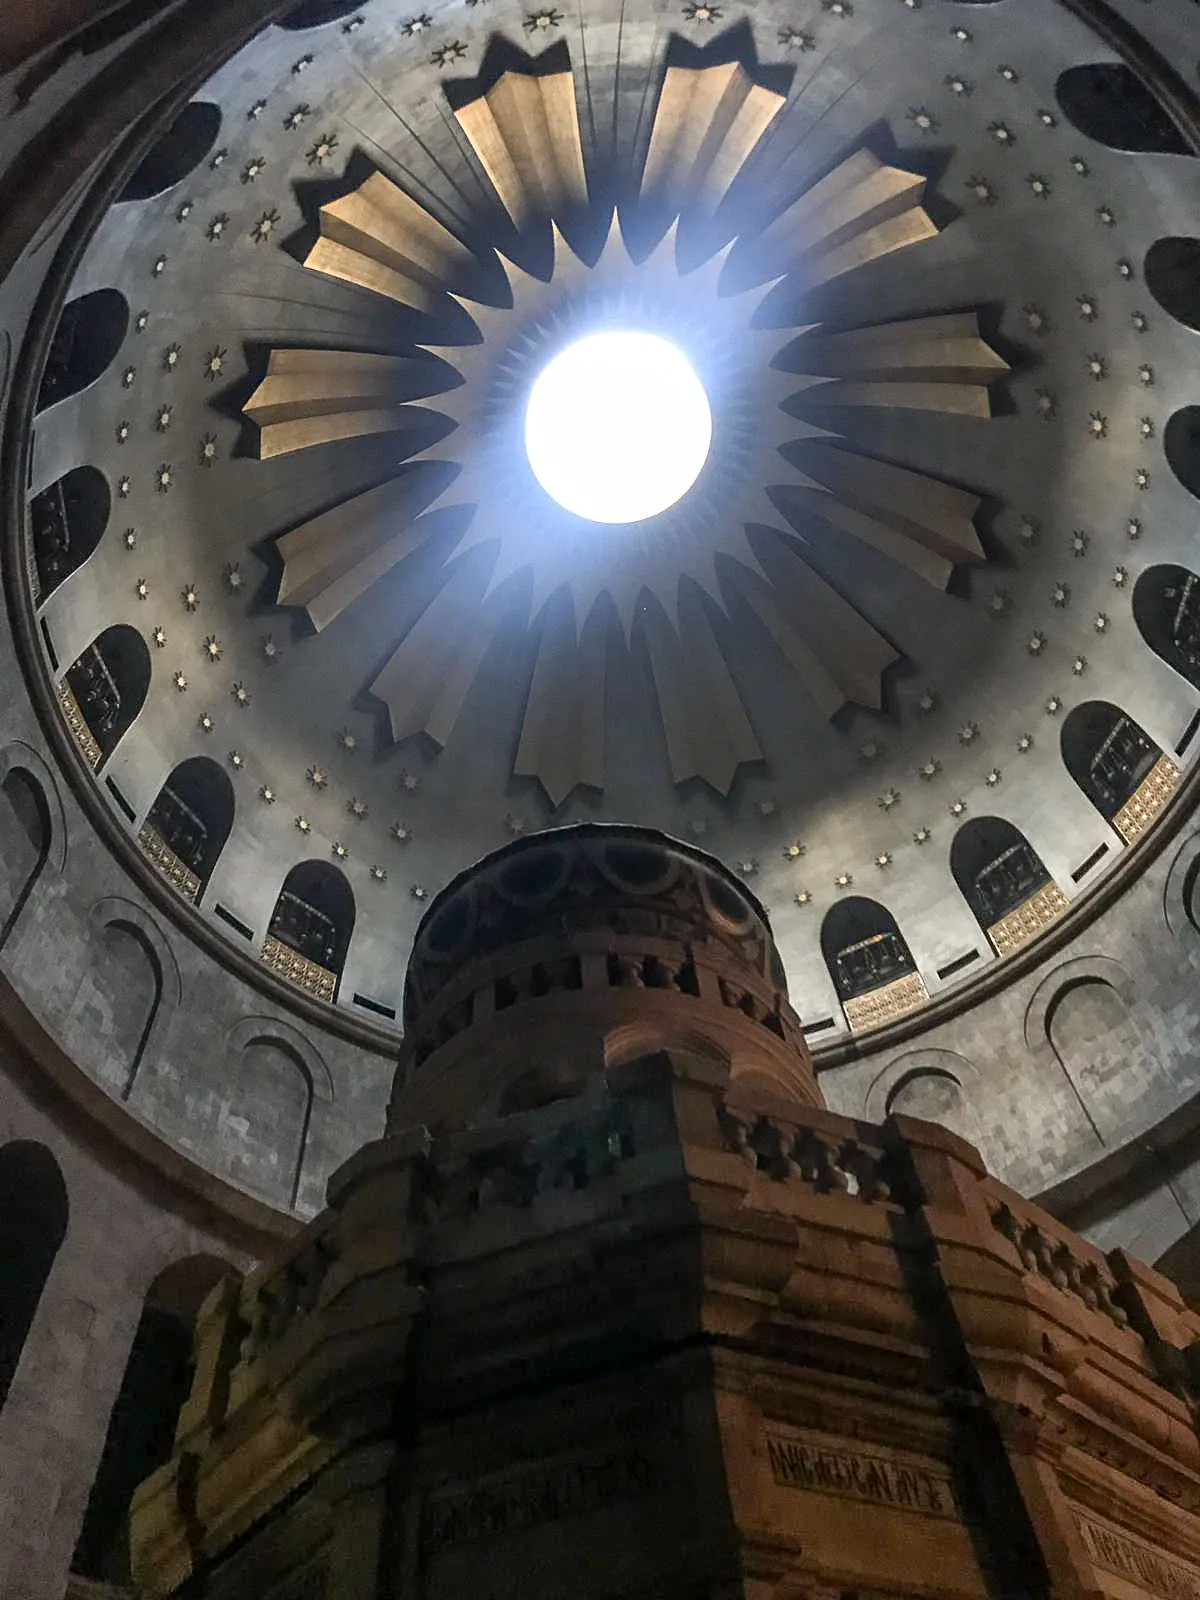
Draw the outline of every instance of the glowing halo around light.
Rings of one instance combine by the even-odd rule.
[[[525,420],[525,445],[531,467],[542,488],[567,511],[596,523],[621,524],[645,520],[669,508],[689,490],[705,464],[712,438],[712,417],[705,389],[683,353],[662,336],[636,331],[604,331],[585,336],[558,353],[541,372],[530,391]]]

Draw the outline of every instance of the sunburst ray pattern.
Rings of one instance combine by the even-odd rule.
[[[278,349],[245,408],[264,458],[373,435],[394,435],[402,460],[397,475],[280,536],[280,604],[303,608],[316,630],[328,627],[428,537],[433,508],[461,506],[464,528],[442,586],[369,687],[386,708],[394,741],[420,733],[447,743],[494,630],[515,624],[538,630],[513,771],[537,779],[556,806],[578,785],[603,787],[606,759],[606,668],[611,618],[644,636],[670,773],[677,784],[698,778],[727,795],[740,765],[764,755],[715,620],[731,600],[768,635],[826,717],[848,702],[879,707],[882,674],[898,653],[807,559],[814,526],[878,552],[929,584],[944,589],[956,565],[985,559],[974,521],[978,496],[854,448],[855,418],[877,409],[918,410],[983,420],[990,415],[989,385],[1007,371],[969,311],[842,330],[802,323],[782,330],[761,325],[764,299],[803,306],[806,292],[935,234],[921,179],[860,149],[778,211],[722,246],[719,208],[785,102],[735,64],[666,68],[641,169],[620,194],[602,248],[585,259],[556,225],[586,214],[591,200],[571,72],[538,72],[532,63],[456,109],[457,124],[517,234],[551,225],[553,266],[537,277],[501,249],[470,249],[380,171],[325,207],[306,267],[445,323],[447,342],[425,341],[415,355]],[[614,532],[566,515],[534,482],[519,432],[528,385],[555,349],[587,329],[615,323],[658,327],[686,346],[714,402],[714,445],[695,487],[661,516]],[[625,242],[647,216],[658,244],[640,255]]]

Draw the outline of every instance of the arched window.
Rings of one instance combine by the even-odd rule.
[[[1195,687],[1200,688],[1200,577],[1181,566],[1166,564],[1146,569],[1138,578],[1133,595],[1133,615],[1139,631],[1150,648]]]
[[[142,707],[148,690],[151,670],[149,652],[140,634],[129,625],[119,624],[104,630],[67,670],[59,695],[71,730],[89,762],[96,771],[102,767]]]
[[[93,466],[82,466],[71,470],[31,498],[29,510],[29,523],[37,587],[37,600],[44,600],[96,550],[107,525],[111,506],[111,494],[105,476]]]
[[[301,988],[333,1002],[354,926],[355,912],[353,893],[343,873],[325,862],[305,861],[292,868],[285,880],[273,913],[263,951],[263,961]]]
[[[320,26],[355,15],[361,8],[363,0],[303,0],[303,2],[278,20],[277,26],[290,31],[302,31]]]
[[[190,900],[199,900],[231,830],[235,803],[232,783],[222,768],[208,757],[194,757],[181,763],[171,772],[151,807],[139,835],[140,843],[165,877]]]
[[[0,1147],[0,1238],[3,1242],[3,1282],[0,1294],[0,1408],[7,1399],[43,1289],[67,1229],[68,1200],[58,1163],[43,1145],[29,1141],[15,1141]]]
[[[1146,285],[1160,306],[1179,321],[1193,330],[1200,331],[1200,239],[1174,236],[1158,239],[1145,254],[1144,267]]]
[[[37,397],[36,410],[40,411],[82,390],[96,380],[110,365],[125,338],[129,320],[129,308],[124,296],[116,289],[104,288],[74,299],[64,306],[50,346]]]
[[[23,768],[13,766],[0,784],[0,946],[1,950],[29,898],[47,860],[51,838],[51,821],[45,794],[39,782]]]
[[[1061,732],[1061,752],[1068,771],[1098,811],[1129,843],[1138,838],[1179,785],[1179,771],[1138,723],[1110,702],[1092,701],[1077,706],[1066,719]]]
[[[969,820],[959,828],[952,842],[950,857],[951,873],[976,918],[999,954],[1006,955],[1025,944],[1063,909],[1067,903],[1036,852],[1020,830],[1004,819],[988,816]]]
[[[1168,462],[1179,481],[1195,498],[1200,499],[1200,406],[1193,405],[1179,409],[1168,419],[1163,436],[1163,448]]]
[[[1121,63],[1095,63],[1069,68],[1060,75],[1056,85],[1056,97],[1065,116],[1081,133],[1115,150],[1130,152],[1194,154],[1163,106],[1130,68]]]
[[[200,1309],[209,1292],[233,1270],[215,1258],[201,1256],[177,1262],[160,1274],[147,1294],[118,1394],[111,1413],[103,1451],[90,1496],[72,1564],[73,1573],[95,1581],[123,1585],[130,1582],[129,1514],[134,1492],[146,1477],[169,1459],[179,1418],[192,1384],[194,1331]]]
[[[168,130],[159,138],[144,157],[118,197],[119,201],[146,200],[164,192],[180,182],[202,162],[214,144],[221,125],[220,107],[208,102],[194,101],[183,107]]]
[[[839,901],[827,914],[821,928],[821,949],[850,1027],[856,1031],[881,1024],[907,1012],[929,998],[910,951],[892,914],[876,901],[858,896]]]

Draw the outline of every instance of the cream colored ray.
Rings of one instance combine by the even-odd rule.
[[[737,62],[695,69],[672,66],[667,69],[658,99],[641,182],[642,199],[667,206],[676,214],[685,206],[713,213],[738,173],[787,98],[755,83]]]
[[[354,352],[278,349],[270,354],[267,373],[245,404],[243,413],[257,426],[259,459],[266,459],[331,442],[386,432],[402,432],[424,419],[422,412],[403,403],[412,393],[423,364],[406,357]]]
[[[676,785],[699,777],[724,797],[729,791],[741,763],[761,759],[763,754],[697,588],[687,584],[680,600],[678,629],[659,606],[651,600],[643,608],[642,619],[672,778]]]
[[[786,357],[804,374],[794,382],[807,401],[823,406],[883,406],[900,409],[920,409],[984,418],[991,416],[990,384],[1011,368],[980,336],[976,312],[966,312],[884,324],[829,334],[805,334],[790,346]]]
[[[423,207],[378,170],[351,193],[321,206],[319,214],[320,236],[309,252],[303,265],[310,270],[372,292],[421,311],[432,311],[445,296],[446,287],[473,260],[470,251]]]
[[[537,654],[523,717],[520,741],[513,767],[514,774],[538,779],[552,804],[558,807],[577,785],[603,788],[605,748],[605,697],[607,616],[594,612],[579,633],[571,594],[565,589],[542,611]]]
[[[521,228],[537,217],[552,218],[583,206],[587,197],[587,182],[580,134],[573,71],[538,76],[507,71],[487,93],[454,113],[478,160],[514,223]]]

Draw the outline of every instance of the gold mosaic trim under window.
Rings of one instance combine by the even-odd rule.
[[[866,994],[843,1001],[843,1010],[848,1024],[853,1032],[864,1031],[900,1017],[927,1002],[929,993],[919,972],[910,972]]]
[[[1135,842],[1148,828],[1180,787],[1181,771],[1168,756],[1162,755],[1131,796],[1113,818],[1113,826],[1129,844]]]
[[[143,824],[139,834],[139,842],[149,858],[160,872],[180,894],[192,901],[198,900],[201,887],[201,880],[171,848],[157,831],[148,822]]]
[[[986,931],[997,955],[1006,956],[1021,948],[1058,917],[1067,907],[1066,897],[1055,883],[1047,883],[1015,907]]]
[[[64,679],[58,686],[59,702],[68,727],[89,766],[94,770],[98,767],[102,754],[101,748],[87,724],[72,690]]]
[[[267,934],[261,953],[263,963],[298,987],[329,1003],[333,1003],[337,982],[337,975],[305,957],[273,936]]]

